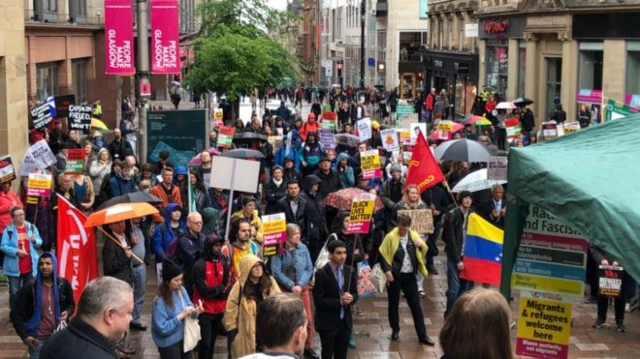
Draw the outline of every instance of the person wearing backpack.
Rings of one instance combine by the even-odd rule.
[[[240,268],[239,263],[242,258],[250,254],[255,255],[259,255],[259,247],[256,242],[251,241],[251,226],[248,220],[244,219],[238,219],[232,223],[229,236],[229,242],[223,247],[222,252],[225,255],[230,259],[231,265],[231,285],[240,277]]]
[[[187,228],[181,235],[178,240],[176,247],[175,255],[173,259],[181,265],[185,274],[184,279],[184,287],[191,298],[193,294],[193,284],[192,269],[197,259],[201,257],[204,251],[204,246],[205,238],[202,233],[203,221],[202,216],[196,212],[191,212],[187,217]]]
[[[155,255],[155,263],[161,263],[166,257],[173,257],[175,254],[175,245],[177,242],[172,246],[172,242],[178,238],[186,228],[186,222],[184,218],[182,218],[182,209],[180,205],[176,203],[170,203],[164,211],[164,222],[156,226],[152,238],[152,248]]]

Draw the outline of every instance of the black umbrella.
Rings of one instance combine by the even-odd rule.
[[[240,132],[235,134],[233,139],[234,141],[239,140],[256,140],[267,141],[267,136],[263,134],[251,132]]]
[[[534,103],[534,101],[528,98],[518,98],[513,101],[513,103],[517,106],[526,106],[530,105]]]
[[[264,154],[258,151],[254,150],[241,148],[242,149],[235,149],[226,151],[222,153],[222,156],[240,159],[249,159],[254,158],[259,159],[266,158]]]
[[[465,139],[459,139],[457,140],[452,140],[444,142],[435,149],[434,153],[437,160],[441,161],[445,160],[460,161],[465,161],[470,163],[479,162],[487,162],[489,157],[496,155],[496,150],[487,147],[476,141]]]
[[[145,202],[153,205],[162,203],[161,199],[155,196],[143,191],[137,191],[120,196],[112,198],[106,201],[99,206],[99,210],[112,206],[116,204],[125,203],[141,203]]]

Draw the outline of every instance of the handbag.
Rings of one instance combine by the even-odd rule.
[[[367,261],[363,261],[360,268],[357,283],[358,294],[360,298],[368,298],[377,295],[377,290],[371,278],[372,270]]]
[[[381,294],[383,293],[386,286],[386,282],[387,282],[385,273],[383,271],[380,264],[378,263],[373,266],[370,276],[370,279],[374,285],[377,292]]]
[[[185,353],[193,350],[198,344],[201,339],[201,331],[198,319],[191,316],[187,316],[184,320],[184,346],[183,350]]]

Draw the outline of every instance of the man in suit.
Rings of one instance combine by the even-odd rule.
[[[504,228],[504,222],[506,215],[506,203],[504,203],[504,189],[502,185],[494,185],[492,188],[492,195],[491,199],[484,203],[479,206],[478,211],[481,216],[492,224],[502,229]]]
[[[345,243],[339,240],[334,240],[327,245],[330,261],[316,273],[313,292],[315,307],[315,327],[321,337],[322,359],[346,359],[349,341],[353,325],[351,306],[357,302],[358,298],[356,270],[345,264],[347,252]]]
[[[308,237],[306,231],[307,200],[300,196],[300,185],[297,179],[291,179],[286,182],[286,196],[278,201],[278,212],[285,212],[287,223],[296,223],[300,228],[302,239],[306,246],[308,243],[307,241]]]

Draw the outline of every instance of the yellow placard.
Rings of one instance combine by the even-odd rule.
[[[582,281],[568,280],[539,276],[514,273],[511,278],[512,288],[515,289],[536,291],[563,294],[568,295],[583,296],[584,284]]]
[[[215,109],[214,116],[214,120],[223,120],[223,117],[224,113],[222,108],[217,108],[219,109]]]
[[[453,127],[452,123],[448,122],[440,122],[439,124],[438,122],[437,129],[439,131],[448,132],[452,131]]]
[[[526,297],[520,297],[519,316],[517,334],[518,339],[532,340],[563,345],[569,345],[571,327],[571,315],[572,307],[571,303],[566,303]]]
[[[28,184],[27,187],[29,188],[46,190],[51,188],[51,183],[52,181],[51,176],[47,175],[43,175],[46,177],[36,177],[30,176],[28,180]]]
[[[363,171],[379,169],[380,167],[380,159],[379,154],[377,150],[372,150],[374,151],[365,151],[367,152],[361,154],[361,167]]]
[[[403,130],[405,129],[401,130],[398,130],[397,132],[399,136],[399,142],[402,144],[407,144],[411,143],[411,133],[407,130]]]
[[[38,204],[39,198],[37,197],[27,197],[27,201],[26,199],[27,204]]]
[[[351,209],[349,222],[363,222],[370,221],[372,217],[373,213],[374,205],[375,204],[374,200],[364,200],[360,201],[353,201]]]
[[[284,219],[279,219],[281,220],[277,220],[263,223],[263,234],[266,235],[275,233],[284,232],[286,231],[286,220]]]

